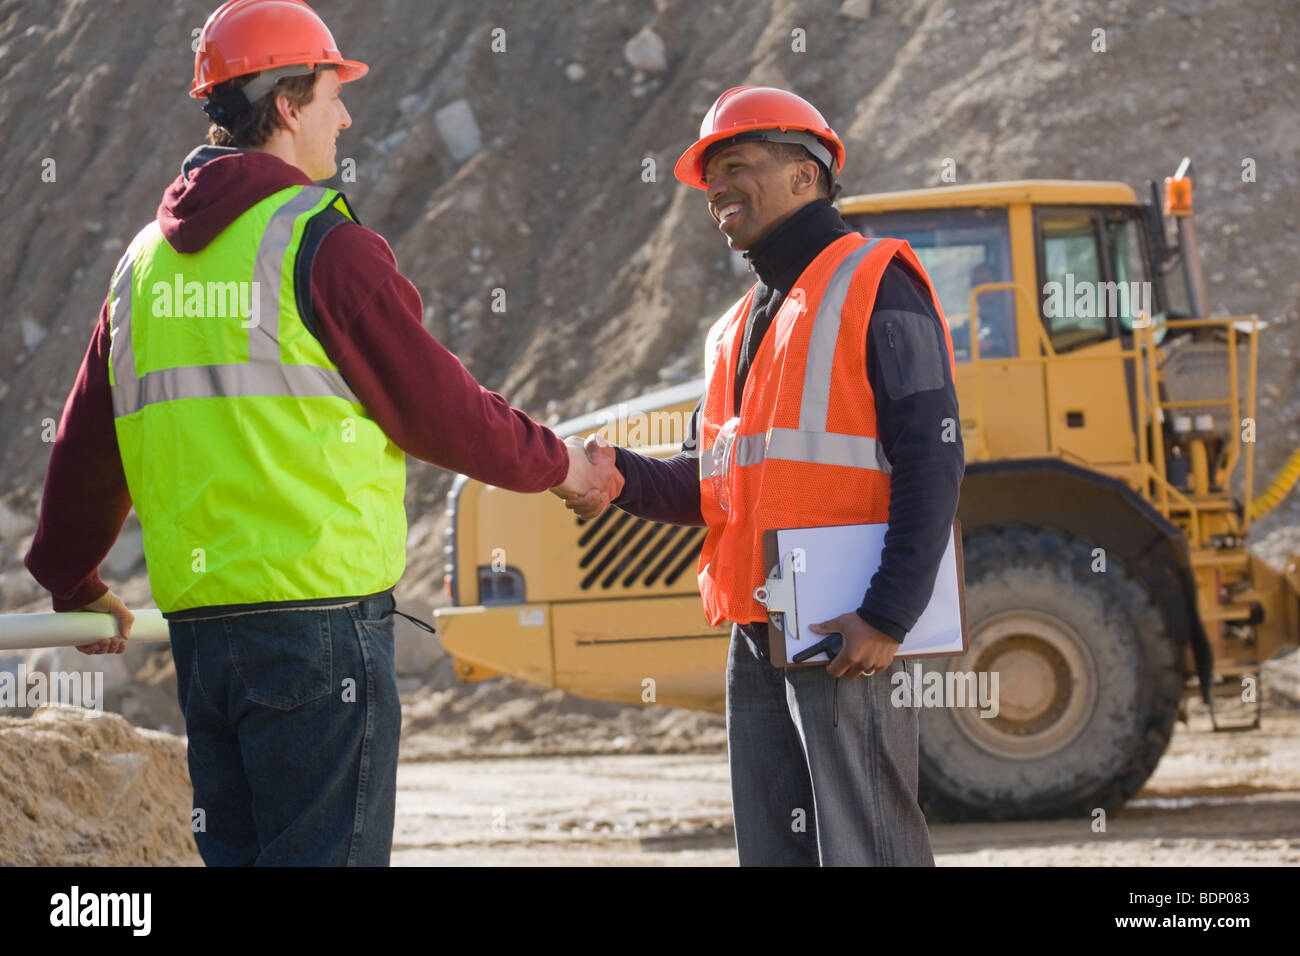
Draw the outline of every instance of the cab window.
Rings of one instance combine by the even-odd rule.
[[[1043,281],[1041,289],[1042,315],[1055,351],[1061,352],[1111,337],[1111,328],[1107,318],[1096,306],[1096,294],[1102,280],[1101,259],[1098,251],[1097,222],[1089,215],[1043,217],[1040,221],[1041,247],[1040,259]]]
[[[1139,315],[1159,323],[1164,318],[1155,308],[1137,212],[1129,209],[1041,210],[1036,211],[1041,318],[1056,352],[1063,352],[1130,333]]]
[[[1142,234],[1139,220],[1134,216],[1116,216],[1106,222],[1107,250],[1115,281],[1128,289],[1128,296],[1117,295],[1118,317],[1121,329],[1126,334],[1132,332],[1134,322],[1141,315],[1160,325],[1166,316],[1160,309],[1154,294],[1155,289],[1146,265]]]
[[[863,236],[906,239],[932,282],[950,331],[956,361],[970,362],[970,293],[977,285],[1012,281],[1008,219],[1006,209],[980,209],[973,208],[909,213],[863,214],[845,217]],[[977,300],[980,358],[1015,357],[1017,355],[1014,295],[1010,290],[992,290],[981,293]]]

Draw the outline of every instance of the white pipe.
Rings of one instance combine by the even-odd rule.
[[[103,638],[118,637],[116,620],[108,613],[77,611],[60,613],[46,613],[0,614],[0,651],[91,644]],[[131,609],[134,618],[128,643],[164,642],[169,640],[169,628],[159,609]]]

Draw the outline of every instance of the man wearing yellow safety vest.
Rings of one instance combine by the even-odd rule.
[[[157,218],[137,234],[122,257],[60,424],[46,479],[40,523],[25,564],[62,611],[88,609],[115,615],[121,636],[81,648],[88,653],[121,653],[133,617],[96,573],[133,503],[140,517],[151,590],[168,622],[187,734],[196,844],[208,865],[288,864],[387,865],[391,852],[400,715],[393,651],[394,589],[405,568],[405,453],[514,491],[616,495],[622,480],[608,463],[596,464],[476,382],[459,361],[424,330],[422,300],[379,235],[361,226],[343,194],[314,184],[336,173],[335,140],[351,124],[339,87],[367,73],[365,64],[343,58],[324,22],[302,0],[229,0],[208,18],[199,41],[192,91],[212,121],[206,146],[193,150],[159,204]]]
[[[891,706],[892,681],[908,679],[895,652],[928,601],[955,515],[965,453],[959,436],[951,341],[934,289],[907,242],[886,238],[868,240],[845,225],[832,203],[846,150],[813,105],[783,89],[741,87],[724,92],[704,118],[698,139],[676,163],[677,179],[706,193],[711,214],[733,250],[744,250],[758,282],[714,324],[706,343],[707,387],[680,455],[662,461],[587,439],[592,460],[614,460],[627,483],[614,505],[648,519],[708,527],[699,563],[699,586],[710,623],[733,622],[725,688],[735,831],[741,864],[932,865],[929,832],[917,800],[918,718],[916,709]],[[843,648],[825,668],[776,669],[768,659],[767,613],[753,595],[764,580],[764,530],[887,522],[884,553],[860,606],[812,628],[821,635],[842,634]],[[595,516],[606,503],[597,492],[567,504],[582,517]]]

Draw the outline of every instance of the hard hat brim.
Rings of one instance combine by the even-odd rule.
[[[303,65],[309,64],[315,66],[335,66],[341,83],[346,83],[361,78],[369,72],[369,66],[363,62],[343,59],[300,60]],[[232,76],[219,81],[211,81],[192,89],[189,94],[191,98],[199,99],[206,98],[214,86],[238,76]],[[297,65],[292,61],[276,64],[276,66],[286,66]]]
[[[752,127],[748,129],[738,129],[732,128],[716,132],[700,139],[687,149],[678,160],[674,168],[674,175],[681,182],[696,189],[707,190],[707,185],[703,177],[706,156],[714,145],[734,138],[742,137],[747,133],[769,129],[785,131],[791,130],[808,135],[820,141],[825,146],[835,168],[827,172],[837,176],[844,163],[843,147],[839,141],[829,142],[811,130],[802,127],[773,125]]]
[[[359,61],[343,60],[338,65],[338,74],[341,82],[346,83],[360,78],[369,72],[369,66]]]
[[[707,185],[703,179],[704,165],[704,157],[710,147],[719,142],[735,137],[740,131],[729,129],[713,133],[695,142],[681,155],[674,168],[674,175],[681,182],[696,189],[707,190]]]

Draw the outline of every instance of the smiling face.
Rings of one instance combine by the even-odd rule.
[[[311,102],[287,114],[281,104],[282,115],[292,134],[296,164],[313,181],[327,180],[337,171],[336,154],[336,140],[340,131],[351,126],[350,116],[340,97],[341,82],[335,70],[322,70],[318,75],[314,96]]]
[[[748,250],[800,207],[817,198],[817,163],[811,159],[801,162],[786,162],[776,156],[762,142],[746,142],[724,148],[711,157],[705,167],[704,176],[710,212],[733,250]]]

